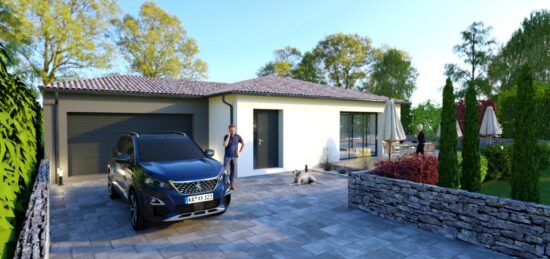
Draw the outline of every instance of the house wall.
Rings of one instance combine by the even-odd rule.
[[[67,113],[74,112],[106,113],[167,114],[193,114],[193,136],[197,143],[203,147],[207,147],[209,142],[208,125],[208,100],[204,98],[191,99],[187,98],[163,97],[139,96],[133,96],[110,94],[90,94],[62,93],[59,94],[58,104],[56,109],[54,93],[49,92],[43,93],[44,101],[45,149],[45,158],[51,161],[50,173],[52,181],[55,181],[54,173],[57,168],[62,168],[66,177],[68,174],[68,150],[67,127]],[[57,161],[55,157],[55,144],[57,144],[59,156]],[[56,113],[58,118],[56,125],[55,120]],[[56,161],[60,162],[57,166]]]
[[[215,154],[213,158],[223,163],[224,150],[223,143],[223,138],[228,132],[228,126],[230,123],[230,107],[222,102],[222,97],[220,96],[209,98],[208,108],[209,112],[209,148],[214,150]],[[236,106],[234,94],[226,96],[226,101],[232,104],[234,110]]]
[[[378,125],[380,126],[385,103],[377,102],[333,100],[305,98],[245,95],[236,95],[232,100],[235,111],[235,123],[237,124],[238,132],[243,138],[245,142],[245,150],[239,159],[239,176],[245,176],[274,173],[304,168],[306,164],[310,167],[315,166],[326,160],[327,154],[330,162],[339,162],[340,116],[340,112],[373,112],[378,113]],[[253,109],[265,109],[278,110],[280,117],[280,153],[281,167],[253,170]],[[223,155],[221,138],[226,132],[226,126],[229,118],[227,106],[220,106],[221,98],[210,98],[209,105],[211,117],[211,129],[210,133],[211,147],[215,147],[218,154]],[[225,111],[227,118],[219,127],[223,130],[214,129],[215,117],[214,113],[218,113],[217,109]],[[379,141],[377,154],[383,154],[382,146]],[[396,108],[399,110],[399,104]]]

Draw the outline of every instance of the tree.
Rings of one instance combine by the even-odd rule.
[[[465,99],[466,105],[463,138],[463,148],[462,155],[463,159],[462,166],[461,185],[463,189],[470,191],[478,191],[481,187],[480,175],[481,171],[479,144],[479,132],[480,128],[479,124],[478,105],[476,91],[474,84],[471,84],[466,91]]]
[[[16,16],[12,7],[2,2],[0,5],[0,38],[3,42],[3,50],[9,58],[4,61],[7,67],[17,66],[21,61],[18,57],[17,52],[21,50],[21,42],[13,38],[12,35],[22,33],[23,27],[20,20]],[[28,44],[28,40],[25,40],[25,44]]]
[[[430,100],[419,104],[415,107],[412,110],[413,123],[413,127],[416,127],[416,125],[421,124],[423,125],[425,136],[428,139],[434,139],[436,132],[437,128],[440,124],[441,108],[434,104]]]
[[[501,90],[506,90],[512,87],[518,81],[514,77],[524,64],[530,64],[534,80],[539,82],[550,83],[550,52],[547,50],[550,49],[550,11],[547,10],[533,11],[528,18],[524,19],[520,28],[513,33],[510,39],[494,58],[489,66],[489,78],[491,82],[496,85],[500,85]]]
[[[519,200],[535,202],[539,202],[539,176],[537,171],[536,148],[537,143],[535,133],[535,127],[531,124],[537,118],[534,99],[533,77],[530,66],[526,65],[521,70],[519,77],[518,75],[517,101],[515,117],[515,126],[514,141],[512,155],[511,197]]]
[[[302,59],[302,55],[300,51],[293,47],[287,46],[282,49],[278,49],[274,51],[275,60],[268,63],[262,67],[260,69],[257,73],[258,76],[274,75],[287,77],[291,75],[293,71],[301,60]]]
[[[439,162],[438,166],[439,170],[439,180],[438,184],[443,187],[458,188],[460,187],[460,174],[458,171],[457,148],[456,150],[457,139],[456,122],[455,99],[453,91],[453,87],[451,79],[447,78],[445,86],[443,90],[443,96],[441,116],[440,147],[439,155],[438,156]]]
[[[148,77],[164,77],[188,79],[195,79],[206,78],[206,74],[208,69],[206,62],[196,57],[199,52],[199,48],[195,40],[187,36],[186,32],[178,18],[167,13],[153,2],[146,2],[141,7],[138,19],[130,15],[126,15],[118,25],[120,36],[118,42],[130,63],[132,70]]]
[[[326,83],[325,76],[323,72],[319,66],[319,61],[312,52],[307,51],[303,56],[301,61],[291,73],[291,77],[297,79],[311,82],[315,83],[324,84]]]
[[[400,116],[403,128],[404,128],[405,134],[410,135],[414,134],[414,129],[412,113],[411,108],[411,103],[401,103],[400,108]]]
[[[487,79],[487,67],[493,55],[493,49],[496,42],[490,37],[491,27],[487,27],[481,22],[474,22],[466,30],[461,33],[463,42],[453,47],[455,53],[459,56],[468,67],[466,68],[462,68],[456,64],[445,64],[445,74],[453,80],[453,81],[462,83],[463,89],[458,92],[458,96],[464,96],[464,90],[473,85],[478,92],[486,96],[490,96],[492,93],[492,89]]]
[[[539,139],[550,139],[550,82],[545,84],[533,81],[533,88],[535,93],[534,100],[534,104],[536,108],[536,113],[535,121],[530,123],[536,132],[536,137]],[[515,84],[507,89],[500,92],[498,96],[497,102],[499,109],[496,110],[498,119],[503,131],[502,136],[506,138],[513,138],[515,131],[515,124],[516,108],[518,100],[517,97],[517,84]]]
[[[374,94],[386,96],[393,98],[400,99],[409,100],[416,87],[416,79],[418,75],[416,69],[412,66],[410,58],[406,52],[393,48],[383,51],[380,55],[375,55],[371,73],[368,81],[365,85],[366,90]]]
[[[362,37],[357,34],[350,34],[337,33],[328,36],[317,44],[313,52],[320,62],[327,75],[329,82],[335,86],[347,89],[355,89],[361,81],[365,80],[367,75],[366,71],[370,61],[370,57],[372,53],[371,40],[367,37]]]
[[[116,1],[110,0],[99,1],[95,0],[68,1],[58,0],[45,1],[41,0],[6,0],[6,6],[11,9],[19,24],[24,25],[23,29],[15,27],[14,30],[2,31],[0,37],[5,41],[19,45],[17,52],[23,58],[20,69],[27,71],[41,80],[43,84],[49,84],[59,77],[76,75],[77,70],[85,68],[105,68],[109,66],[109,59],[113,48],[105,32],[111,25],[111,20],[115,18],[119,10]]]

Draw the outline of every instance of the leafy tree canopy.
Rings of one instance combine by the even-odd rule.
[[[462,88],[456,95],[460,97],[464,96],[467,86],[474,85],[477,92],[488,97],[492,94],[492,88],[488,82],[487,77],[487,73],[488,65],[493,55],[493,50],[496,44],[495,40],[490,37],[491,27],[487,27],[481,22],[474,22],[466,30],[462,32],[462,43],[454,46],[453,50],[459,57],[463,59],[464,68],[457,64],[445,64],[445,74],[454,81],[462,84]]]
[[[366,79],[367,75],[367,67],[372,60],[371,57],[373,49],[371,45],[371,40],[367,37],[363,37],[357,34],[348,34],[338,33],[329,35],[319,42],[313,51],[321,63],[323,68],[326,72],[329,83],[342,88],[351,89],[357,88],[362,81]]]
[[[138,18],[127,14],[118,24],[119,38],[118,42],[129,61],[133,70],[147,77],[166,77],[188,79],[197,79],[206,78],[208,68],[206,62],[196,57],[199,52],[199,48],[195,40],[188,36],[181,23],[177,17],[170,15],[153,2],[146,2],[141,7]]]
[[[501,90],[505,90],[511,88],[516,82],[516,71],[520,71],[522,66],[528,64],[531,66],[534,80],[543,83],[550,83],[550,44],[550,11],[546,10],[535,11],[527,18],[522,23],[520,28],[514,32],[511,38],[495,57],[489,66],[489,76],[490,82],[496,85],[500,85]]]
[[[370,39],[356,34],[348,34],[339,33],[329,35],[319,42],[313,50],[302,53],[297,49],[289,46],[274,51],[275,59],[261,67],[257,73],[258,76],[273,75],[283,76],[323,84],[328,84],[347,89],[356,89],[400,99],[409,99],[416,87],[415,85],[418,74],[416,70],[412,65],[410,57],[406,52],[393,48],[376,49],[372,47]]]
[[[424,132],[427,139],[434,139],[436,134],[437,129],[440,124],[441,107],[435,104],[428,100],[426,102],[418,104],[417,106],[412,108],[412,114],[413,120],[412,124],[415,129],[417,124],[422,124],[424,128]]]
[[[291,76],[293,70],[295,69],[302,58],[301,52],[296,48],[289,46],[285,47],[274,51],[275,60],[264,65],[257,73],[258,76],[274,75],[288,77],[286,76]]]
[[[406,52],[393,48],[388,48],[390,49],[380,51],[380,53],[374,55],[374,61],[368,82],[365,85],[368,91],[374,94],[386,96],[394,98],[407,100],[411,97],[413,92],[416,88],[416,79],[418,75],[416,69],[412,66],[410,58]]]
[[[8,46],[17,46],[16,51],[23,61],[18,68],[41,80],[43,84],[49,84],[59,77],[69,77],[75,75],[79,69],[92,67],[97,68],[108,68],[113,46],[106,37],[106,32],[111,25],[111,21],[116,18],[119,8],[115,0],[83,0],[77,1],[55,0],[46,1],[40,0],[5,0],[0,10],[11,10],[9,20],[2,20],[0,27],[9,29],[0,29],[0,39],[6,42]],[[6,13],[0,16],[8,17]]]

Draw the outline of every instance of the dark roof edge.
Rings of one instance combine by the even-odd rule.
[[[205,96],[207,97],[213,97],[225,95],[229,94],[242,95],[259,96],[282,97],[301,98],[316,99],[333,100],[356,101],[382,102],[386,102],[386,100],[382,100],[364,99],[357,98],[329,97],[314,96],[302,95],[276,94],[272,93],[258,93],[238,91],[227,91],[223,92],[213,94]],[[397,103],[402,103],[403,101],[402,100],[396,101],[398,100],[393,100]]]
[[[202,95],[192,95],[174,94],[152,93],[128,92],[116,91],[94,90],[88,90],[66,89],[60,89],[44,88],[40,86],[39,89],[44,92],[55,93],[55,92],[62,93],[83,94],[106,95],[134,96],[143,97],[157,97],[180,98],[208,98],[208,96]]]

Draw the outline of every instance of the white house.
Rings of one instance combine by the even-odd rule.
[[[45,156],[52,161],[52,178],[56,168],[60,168],[69,179],[76,176],[105,173],[107,160],[120,134],[130,131],[139,132],[183,131],[192,136],[200,146],[216,150],[215,158],[219,160],[223,157],[223,138],[231,121],[237,125],[237,131],[245,141],[245,150],[239,160],[239,177],[280,172],[314,166],[327,161],[332,162],[368,155],[378,156],[383,153],[382,145],[376,138],[386,97],[276,76],[267,76],[230,84],[141,77],[137,76],[113,76],[92,79],[58,82],[41,87],[44,99]],[[401,107],[397,101],[396,108]]]

